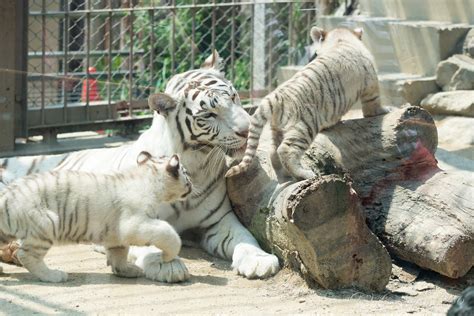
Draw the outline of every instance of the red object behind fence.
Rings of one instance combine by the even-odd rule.
[[[82,91],[81,98],[82,102],[87,102],[87,90],[89,87],[89,101],[97,101],[101,99],[100,96],[98,86],[97,79],[93,78],[88,78],[90,79],[84,79],[82,83]],[[94,67],[89,67],[88,70],[90,74],[96,73],[96,68]]]

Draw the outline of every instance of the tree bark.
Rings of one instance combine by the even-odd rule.
[[[267,130],[262,136],[257,160],[248,172],[229,179],[228,191],[235,210],[240,219],[266,248],[274,251],[286,264],[298,269],[307,277],[328,288],[339,288],[353,285],[363,289],[381,290],[388,280],[390,269],[390,260],[377,240],[365,226],[364,214],[367,218],[370,229],[377,234],[393,255],[453,278],[461,277],[472,267],[474,259],[474,229],[472,200],[474,183],[466,173],[444,173],[437,166],[434,154],[437,144],[437,131],[431,116],[421,108],[410,107],[394,111],[384,116],[345,121],[319,134],[304,158],[304,162],[322,176],[297,183],[279,183],[270,162],[269,153],[271,138]],[[359,200],[351,185],[361,198],[363,209],[359,205]],[[351,178],[340,176],[348,172]]]
[[[301,272],[307,280],[315,281],[324,287],[332,289],[354,287],[370,291],[382,291],[388,283],[391,271],[391,261],[388,252],[378,239],[367,227],[359,199],[347,180],[338,175],[329,175],[316,179],[311,179],[295,183],[290,182],[278,184],[271,172],[265,171],[260,164],[253,164],[250,170],[244,175],[228,180],[228,193],[233,203],[234,210],[242,221],[250,230],[264,248],[273,252],[288,265]],[[327,196],[338,197],[327,200]]]
[[[350,172],[354,188],[362,199],[370,228],[379,236],[391,253],[400,258],[452,278],[457,278],[466,274],[474,265],[474,206],[472,198],[474,194],[474,182],[471,172],[445,172],[438,168],[434,154],[437,147],[437,131],[433,120],[428,112],[418,107],[408,107],[379,117],[344,122],[325,132],[316,141],[306,155],[306,162],[315,167],[320,166],[327,169],[335,164]]]

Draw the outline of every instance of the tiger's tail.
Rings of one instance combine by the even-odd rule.
[[[247,171],[251,164],[256,154],[257,149],[259,142],[260,137],[264,126],[267,121],[267,113],[270,106],[268,99],[263,99],[263,101],[257,109],[254,114],[251,118],[248,138],[247,139],[247,144],[244,156],[241,162],[237,165],[229,169],[225,175],[225,177],[231,177],[241,173]]]

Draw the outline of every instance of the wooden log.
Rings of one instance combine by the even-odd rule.
[[[342,174],[349,171],[353,186],[361,198],[369,226],[395,256],[452,278],[464,276],[474,264],[474,214],[472,198],[474,194],[472,174],[461,172],[445,172],[439,169],[434,155],[437,145],[437,132],[432,118],[426,111],[418,107],[409,107],[392,112],[384,116],[346,121],[342,122],[318,135],[304,159],[306,164],[321,174]],[[274,221],[275,214],[283,211],[276,209],[268,211],[268,198],[275,195],[278,188],[268,155],[270,136],[267,132],[262,138],[258,156],[259,160],[249,172],[229,181],[229,194],[241,219],[260,240],[288,252],[300,252],[300,248],[308,239],[303,236],[300,243],[293,241],[285,230],[277,234],[267,231]],[[324,194],[314,206],[337,202],[339,195]],[[312,271],[312,277],[322,283],[311,264],[320,265],[319,259],[310,264],[302,260],[306,270]],[[275,235],[280,239],[290,239],[286,243],[296,245],[292,248],[281,240],[275,241]],[[256,216],[261,212],[266,209],[265,217],[267,222]],[[333,225],[333,229],[342,231],[348,227]],[[307,220],[300,220],[311,225],[314,216],[309,216]],[[317,249],[320,241],[316,240],[312,248]],[[325,241],[337,245],[334,239]],[[333,271],[341,271],[340,267],[333,267]],[[283,254],[282,258],[288,261],[288,257]]]
[[[466,274],[474,264],[474,180],[471,172],[445,172],[439,169],[434,154],[437,147],[437,132],[433,120],[428,112],[418,107],[408,107],[380,117],[346,121],[326,131],[317,138],[305,158],[307,163],[315,169],[330,171],[336,165],[350,172],[354,188],[361,197],[370,228],[379,236],[391,253],[400,258],[452,278],[457,278]]]
[[[358,197],[348,181],[337,175],[330,175],[294,183],[289,182],[280,184],[276,181],[276,176],[263,152],[258,163],[254,163],[248,172],[228,180],[228,193],[235,211],[245,226],[247,226],[263,247],[273,252],[288,265],[301,272],[308,281],[315,281],[324,287],[332,289],[354,287],[370,291],[380,291],[384,289],[389,280],[391,269],[391,260],[387,251],[379,240],[366,226],[362,208]]]

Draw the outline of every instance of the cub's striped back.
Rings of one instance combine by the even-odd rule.
[[[376,115],[386,113],[380,104],[378,81],[371,54],[361,42],[362,30],[358,29],[352,30],[341,28],[326,32],[314,26],[311,31],[314,41],[323,41],[317,57],[289,80],[276,88],[272,93],[265,97],[251,119],[247,146],[244,158],[238,165],[233,167],[226,173],[226,178],[247,171],[255,155],[262,129],[268,120],[271,127],[274,147],[272,157],[272,163],[275,170],[287,173],[297,179],[306,179],[315,176],[313,171],[302,166],[300,160],[304,152],[308,149],[318,132],[337,123],[350,107],[360,99],[363,105],[364,116]]]

